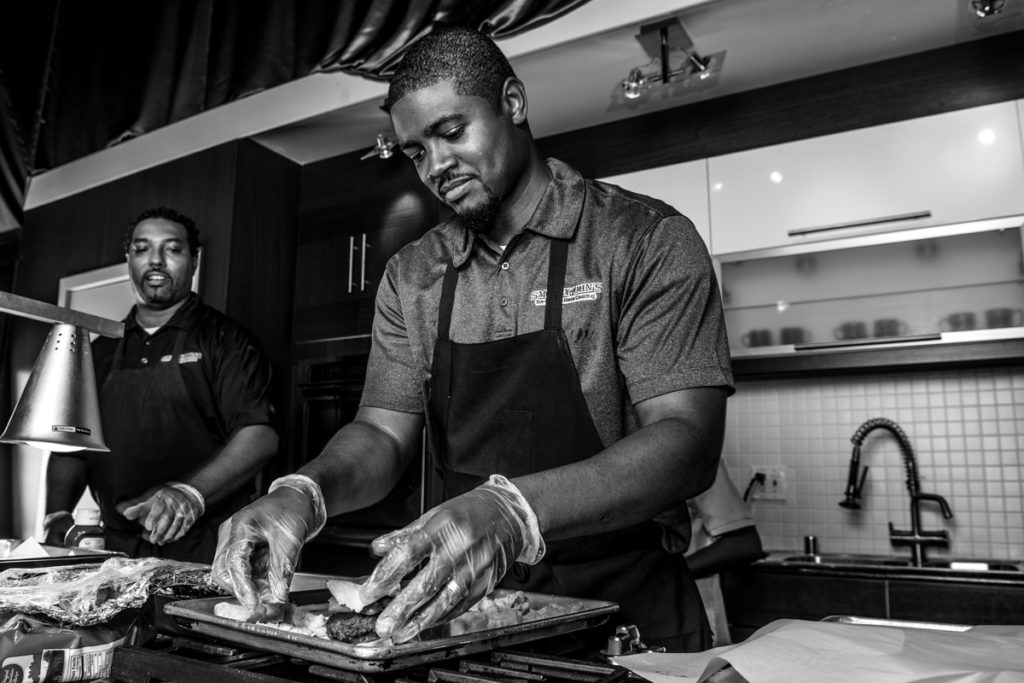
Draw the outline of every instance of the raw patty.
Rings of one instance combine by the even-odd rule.
[[[377,614],[362,614],[351,612],[338,612],[331,615],[326,624],[326,632],[331,639],[346,643],[358,643],[377,639],[375,628]]]

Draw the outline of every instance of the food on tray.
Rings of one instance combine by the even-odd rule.
[[[326,629],[327,615],[306,607],[289,603],[282,605],[273,605],[261,617],[234,601],[227,600],[214,604],[213,611],[215,616],[231,619],[248,623],[256,623],[278,629],[315,637],[326,638],[327,634]]]
[[[364,601],[359,591],[361,584],[347,579],[331,579],[326,582],[326,586],[331,593],[330,609],[334,611],[351,612],[366,615],[378,615],[390,601],[391,597],[384,597],[374,602],[368,603]]]
[[[531,604],[528,597],[521,591],[517,591],[498,597],[488,596],[483,598],[464,613],[456,617],[447,623],[447,628],[451,636],[509,626],[522,623],[531,610]]]
[[[377,614],[360,614],[353,612],[336,612],[329,617],[326,624],[326,632],[328,637],[336,641],[353,644],[369,642],[378,639],[375,629]]]
[[[349,644],[361,644],[378,641],[374,626],[378,617],[391,599],[387,597],[367,605],[351,597],[358,590],[358,583],[340,579],[327,581],[332,595],[330,603],[306,606],[290,604],[284,605],[272,617],[254,618],[253,614],[233,601],[223,601],[213,607],[214,615]],[[532,604],[528,595],[521,591],[499,591],[482,599],[466,612],[421,634],[423,640],[468,634],[513,626],[528,621],[533,621],[563,615],[582,607],[582,603],[550,604],[539,606]],[[358,605],[362,610],[353,610]]]

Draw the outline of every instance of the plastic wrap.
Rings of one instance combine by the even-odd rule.
[[[89,626],[106,622],[124,610],[142,607],[152,594],[169,592],[178,597],[200,597],[224,594],[211,580],[208,566],[157,558],[138,559],[113,557],[100,564],[84,564],[37,568],[13,568],[0,572],[0,613],[15,613],[43,616],[61,624],[76,626]]]

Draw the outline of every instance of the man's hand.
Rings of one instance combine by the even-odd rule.
[[[364,601],[373,601],[385,595],[397,595],[377,619],[376,629],[380,638],[392,637],[396,643],[406,642],[425,629],[457,616],[491,592],[516,559],[534,564],[543,555],[543,544],[533,511],[516,487],[502,477],[492,476],[489,482],[432,509],[407,527],[376,539],[371,547],[375,553],[384,556],[360,591]],[[426,564],[399,593],[400,584],[408,574],[427,559]]]
[[[142,538],[158,546],[176,541],[189,531],[204,511],[205,503],[201,495],[194,488],[175,483],[169,483],[156,488],[139,497],[119,504],[117,508],[128,520],[140,520],[145,530]]]
[[[55,546],[63,546],[67,533],[74,524],[74,518],[72,513],[67,511],[60,511],[46,515],[43,522],[43,526],[45,534],[44,541],[45,544]]]
[[[326,519],[326,512],[318,489],[310,482],[295,482],[278,486],[279,479],[272,484],[270,492],[233,515],[220,526],[216,555],[211,570],[211,576],[218,585],[234,594],[243,607],[259,616],[272,606],[287,602],[290,585],[303,544],[320,531]]]

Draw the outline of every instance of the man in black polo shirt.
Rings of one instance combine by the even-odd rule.
[[[360,409],[354,422],[341,429],[316,459],[271,486],[271,491],[224,523],[213,575],[250,609],[287,599],[288,575],[303,542],[316,533],[325,516],[367,506],[386,494],[411,458],[425,421],[447,499],[411,525],[374,541],[373,548],[383,558],[361,590],[362,601],[395,595],[376,621],[377,634],[402,643],[430,625],[467,609],[496,586],[617,602],[616,623],[636,624],[647,645],[693,651],[711,646],[707,618],[684,558],[663,548],[658,516],[705,490],[715,477],[732,377],[720,295],[708,252],[691,222],[669,205],[610,185],[583,179],[573,167],[542,156],[529,130],[525,87],[491,39],[468,29],[437,29],[406,50],[385,102],[400,147],[426,186],[456,214],[392,257],[377,293],[372,346]]]
[[[100,507],[106,530],[106,548],[137,556],[154,556],[208,563],[214,558],[218,525],[252,499],[256,475],[277,452],[278,438],[270,395],[271,366],[255,338],[237,323],[204,303],[191,289],[200,249],[199,234],[192,219],[162,206],[142,213],[130,226],[125,237],[125,251],[136,304],[126,317],[123,339],[98,338],[93,344],[104,434],[111,453],[52,454],[47,468],[46,541],[60,545],[71,522],[70,512],[87,486]]]

